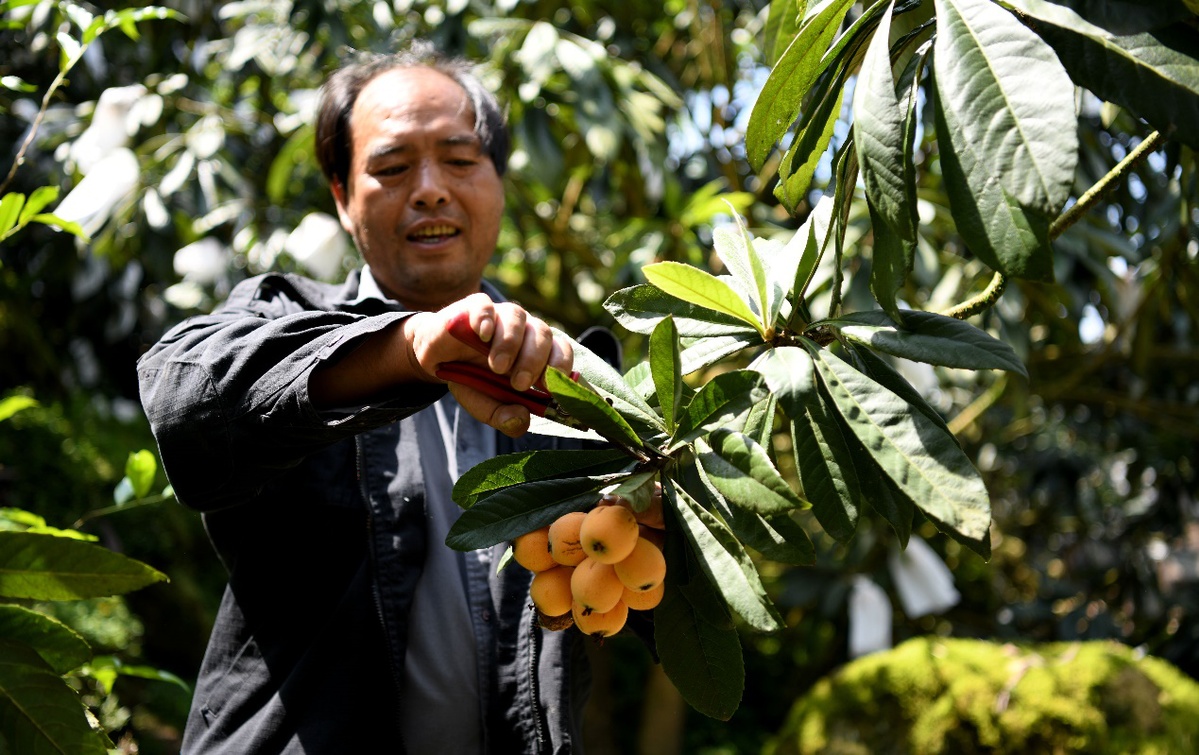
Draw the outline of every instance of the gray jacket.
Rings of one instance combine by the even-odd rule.
[[[201,512],[210,538],[228,571],[228,583],[198,678],[184,742],[184,753],[403,753],[398,730],[398,688],[406,646],[407,614],[428,546],[424,526],[424,494],[413,415],[445,394],[442,385],[404,386],[383,402],[331,416],[314,410],[307,393],[312,369],[408,314],[376,300],[355,301],[359,278],[354,272],[342,286],[320,284],[297,276],[270,274],[242,282],[215,313],[187,320],[167,333],[138,363],[141,396],[168,477],[180,502]],[[489,753],[580,753],[581,710],[589,677],[578,632],[548,632],[537,627],[528,596],[529,573],[513,564],[488,578],[490,608],[472,614],[477,637],[490,637],[489,652],[482,653],[484,733]],[[529,435],[517,441],[498,435],[499,453],[547,446],[553,439]]]

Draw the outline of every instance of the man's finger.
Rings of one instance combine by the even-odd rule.
[[[527,432],[530,424],[530,412],[522,406],[502,403],[474,389],[455,383],[449,383],[449,390],[464,410],[473,417],[511,437],[519,437]]]

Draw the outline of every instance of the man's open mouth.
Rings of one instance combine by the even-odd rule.
[[[453,226],[447,225],[435,225],[422,228],[413,232],[408,235],[408,240],[423,243],[435,243],[458,235],[462,232]]]

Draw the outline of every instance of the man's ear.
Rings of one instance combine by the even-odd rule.
[[[335,202],[340,222],[345,231],[353,236],[353,224],[350,218],[347,207],[347,191],[345,185],[339,177],[335,176],[330,180],[330,186]]]

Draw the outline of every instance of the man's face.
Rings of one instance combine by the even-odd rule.
[[[448,76],[427,68],[403,68],[382,72],[363,87],[351,112],[351,158],[346,187],[333,186],[341,224],[351,234],[384,293],[413,309],[435,310],[479,290],[483,271],[495,249],[504,205],[503,182],[474,131],[475,114],[465,91]]]

